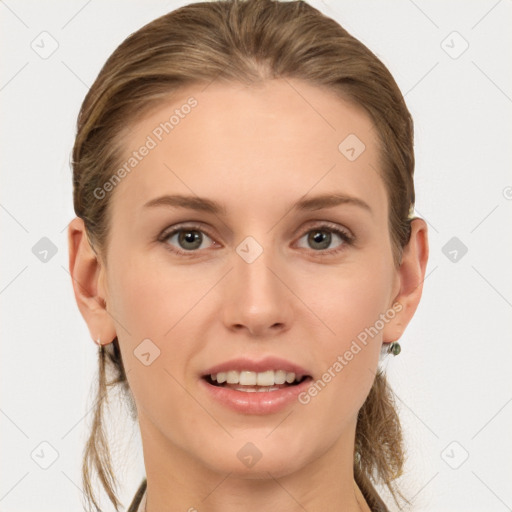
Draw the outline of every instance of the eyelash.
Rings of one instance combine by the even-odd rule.
[[[354,244],[355,238],[345,231],[327,223],[326,223],[312,227],[303,233],[300,238],[301,238],[313,231],[333,233],[337,235],[343,240],[343,244],[335,249],[329,249],[317,251],[311,249],[311,252],[316,253],[317,256],[328,256],[336,254],[344,250],[347,245],[349,246]],[[167,243],[168,239],[177,233],[184,231],[197,231],[207,235],[207,236],[213,240],[213,238],[203,227],[196,225],[186,225],[184,226],[178,226],[169,231],[165,231],[160,235],[158,237],[158,241],[164,244],[167,249],[173,253],[178,255],[182,255],[190,257],[197,257],[200,250],[195,250],[187,251],[176,248]]]

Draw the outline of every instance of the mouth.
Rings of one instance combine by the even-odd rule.
[[[240,414],[249,415],[264,415],[276,413],[296,404],[299,396],[306,391],[313,379],[310,375],[293,373],[282,370],[267,370],[262,372],[229,370],[203,375],[199,380],[201,387],[209,398],[221,406]]]
[[[286,388],[292,388],[312,379],[310,375],[297,375],[292,372],[287,372],[283,370],[269,370],[264,372],[242,371],[241,372],[235,371],[221,372],[214,374],[209,374],[202,377],[209,385],[243,392],[274,392]]]
[[[311,371],[290,360],[269,354],[261,359],[246,357],[235,358],[213,366],[205,370],[199,375],[201,386],[207,396],[220,406],[240,414],[257,415],[273,414],[283,410],[297,403],[298,396],[306,391],[313,380]]]

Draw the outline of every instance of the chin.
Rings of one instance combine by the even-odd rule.
[[[224,451],[221,457],[210,460],[203,460],[203,464],[207,466],[212,470],[224,474],[230,473],[231,477],[252,480],[265,480],[269,479],[271,475],[276,478],[280,478],[292,473],[301,469],[306,462],[304,459],[304,450],[296,454],[289,451],[283,452],[267,448],[269,454],[265,455],[265,449],[259,450],[254,445],[244,443],[241,449],[229,450]]]

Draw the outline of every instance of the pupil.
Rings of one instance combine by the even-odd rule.
[[[329,233],[324,232],[320,231],[315,231],[311,232],[311,236],[309,238],[313,243],[317,243],[320,244],[320,249],[325,249],[329,247],[331,239],[331,234]]]
[[[201,238],[198,231],[188,231],[181,231],[179,238],[180,245],[183,241],[185,243],[189,243],[193,244],[193,247],[183,247],[188,250],[193,249],[200,247],[201,243]]]

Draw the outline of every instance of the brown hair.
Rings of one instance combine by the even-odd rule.
[[[400,265],[402,250],[410,238],[410,214],[415,202],[414,183],[413,122],[397,84],[385,66],[370,50],[333,20],[303,1],[278,2],[270,0],[225,0],[190,4],[158,18],[129,36],[107,60],[83,102],[78,119],[76,139],[72,157],[75,213],[84,220],[89,240],[99,255],[106,253],[109,224],[109,198],[98,199],[94,192],[106,183],[120,164],[123,147],[123,137],[131,126],[178,91],[190,85],[220,81],[256,84],[275,78],[296,78],[329,90],[366,110],[374,123],[380,144],[380,173],[385,184],[389,200],[389,227],[395,266]],[[386,484],[397,504],[397,494],[407,502],[394,481],[402,473],[404,454],[401,429],[392,393],[385,376],[379,369],[367,398],[359,412],[355,442],[354,476],[370,506],[381,500],[370,482]],[[82,471],[85,493],[89,504],[99,508],[91,486],[91,472],[96,471],[103,487],[117,510],[120,504],[115,492],[117,484],[111,463],[109,447],[103,427],[103,407],[110,387],[121,385],[129,401],[133,400],[126,378],[118,342],[116,337],[112,344],[100,348],[97,398],[91,432],[85,448]],[[115,377],[107,383],[107,368]]]

